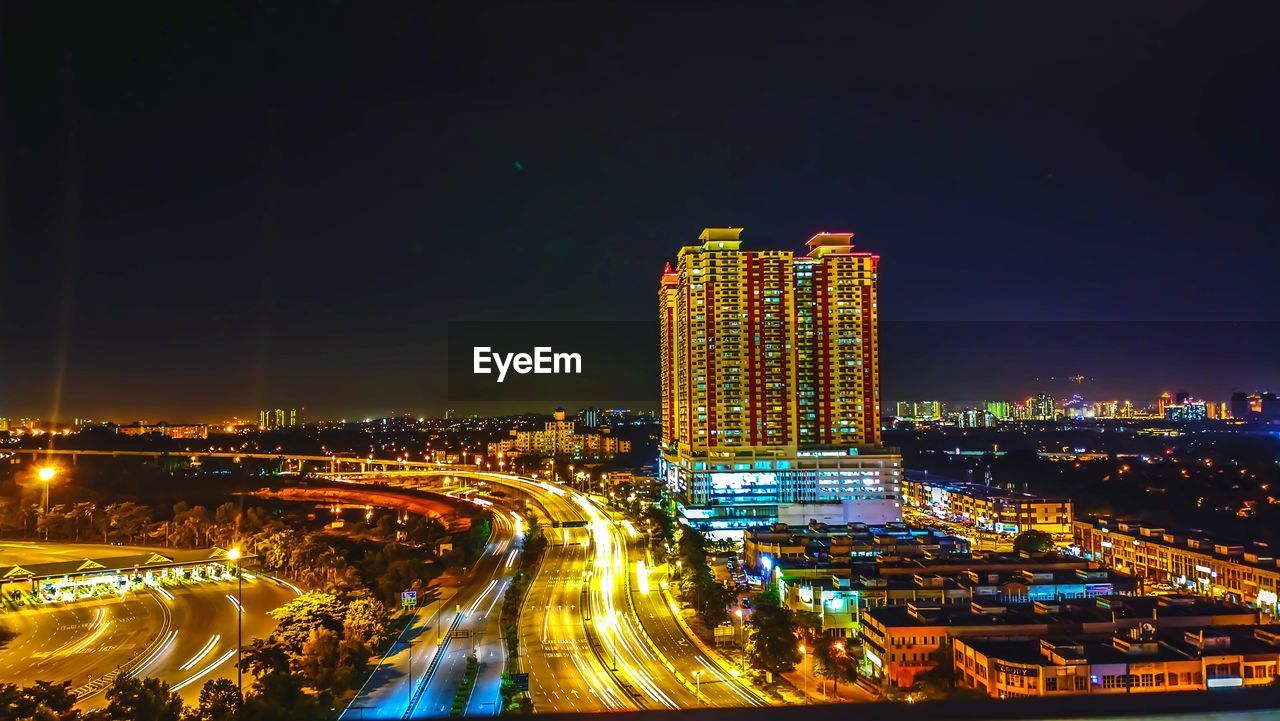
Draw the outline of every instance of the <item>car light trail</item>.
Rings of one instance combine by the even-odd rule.
[[[236,649],[233,648],[224,653],[224,654],[192,676],[174,685],[171,690],[178,691],[195,682],[228,660],[236,654]]]
[[[174,629],[167,634],[164,641],[137,667],[127,674],[131,677],[136,677],[141,675],[153,665],[161,658],[167,654],[174,644],[178,635],[178,630]]]
[[[205,646],[183,665],[179,667],[179,671],[187,671],[194,667],[215,648],[220,640],[220,635],[215,634],[206,642]]]

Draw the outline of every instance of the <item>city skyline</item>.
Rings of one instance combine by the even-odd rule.
[[[472,8],[417,8],[393,19],[330,8],[305,15],[265,9],[242,18],[220,7],[184,8],[161,17],[126,8],[87,8],[69,18],[45,5],[8,5],[3,16],[4,243],[0,246],[0,400],[6,415],[154,417],[223,415],[276,403],[303,403],[330,417],[408,406],[423,414],[444,406],[438,345],[447,320],[649,320],[651,272],[699,227],[743,225],[748,246],[789,248],[818,231],[852,231],[882,253],[891,272],[881,290],[886,354],[893,352],[892,323],[918,321],[1277,321],[1264,269],[1276,266],[1276,140],[1280,106],[1268,88],[1276,66],[1265,29],[1275,8],[1180,5],[1164,14],[1114,8],[1105,22],[1054,6],[948,8],[926,18],[902,8],[827,8],[840,18],[814,24],[815,10],[684,7],[658,15],[623,6],[529,8],[516,5],[485,15]],[[1118,354],[1096,354],[1093,363],[1025,363],[1011,392],[1028,393],[1034,377],[1080,373],[1105,380],[1120,375]],[[1154,382],[1208,387],[1203,351],[1192,338]],[[887,395],[962,396],[905,363],[883,378]],[[1223,388],[1279,386],[1273,366],[1218,379]],[[1246,363],[1257,348],[1236,349],[1227,336],[1208,344],[1216,363]],[[984,355],[987,348],[960,337],[936,350],[949,360]],[[657,50],[656,36],[689,53],[680,60]],[[817,34],[778,33],[788,18]],[[465,272],[482,256],[483,282]],[[597,22],[618,29],[616,38],[594,32]],[[546,54],[544,38],[556,38],[561,51]]]

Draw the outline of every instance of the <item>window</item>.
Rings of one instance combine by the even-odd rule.
[[[1045,691],[1058,691],[1058,679],[1055,677],[1049,677],[1045,679]]]

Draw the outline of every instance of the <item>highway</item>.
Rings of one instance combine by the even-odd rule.
[[[200,689],[206,681],[221,677],[236,680],[237,620],[237,582],[221,581],[168,588],[159,591],[173,621],[159,644],[143,657],[129,673],[141,677],[155,677],[166,681],[190,706],[198,703]],[[276,621],[267,614],[294,599],[298,594],[295,588],[273,579],[248,573],[243,584],[243,639],[246,646],[255,638],[266,637],[275,629]],[[105,704],[105,693],[84,700],[83,705],[90,708]],[[246,673],[243,681],[247,691],[254,678]]]
[[[468,473],[468,477],[484,480],[528,495],[549,519],[587,523],[585,528],[547,529],[552,545],[522,617],[542,624],[535,634],[522,622],[522,647],[527,649],[526,665],[531,673],[531,690],[537,711],[615,710],[622,708],[672,708],[756,706],[764,703],[688,638],[656,588],[638,578],[639,553],[635,531],[628,523],[616,523],[586,495],[569,489],[507,475]]]
[[[465,675],[467,657],[475,654],[480,664],[477,681],[466,705],[466,715],[496,715],[501,708],[500,686],[507,656],[500,623],[502,598],[517,568],[518,545],[523,536],[523,522],[507,510],[495,508],[491,540],[479,560],[468,570],[466,576],[441,585],[440,598],[421,609],[381,660],[365,686],[341,715],[340,719],[391,719],[449,717],[455,695]],[[412,684],[409,673],[412,666]]]

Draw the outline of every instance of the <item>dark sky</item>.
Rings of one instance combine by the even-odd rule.
[[[437,414],[444,406],[443,322],[464,319],[650,320],[661,263],[707,225],[741,225],[751,246],[795,248],[816,230],[848,230],[883,256],[881,309],[886,320],[1145,321],[1277,321],[1280,213],[1280,3],[766,3],[514,3],[79,4],[14,2],[0,8],[0,414],[80,417],[209,419],[271,405],[306,405],[313,415],[364,415],[398,410]],[[1131,395],[1186,384],[1213,398],[1237,386],[1280,385],[1275,354],[1188,332],[1185,364],[1168,364]],[[1111,369],[1106,337],[1073,341],[1089,352],[1061,363],[1041,357],[1004,387],[973,388],[960,373],[927,382],[885,371],[885,394],[965,398],[1031,392],[1034,377],[1080,372],[1106,380]],[[994,350],[953,333],[947,346],[919,350],[941,364]],[[1233,368],[1228,379],[1197,349],[1208,343]]]

